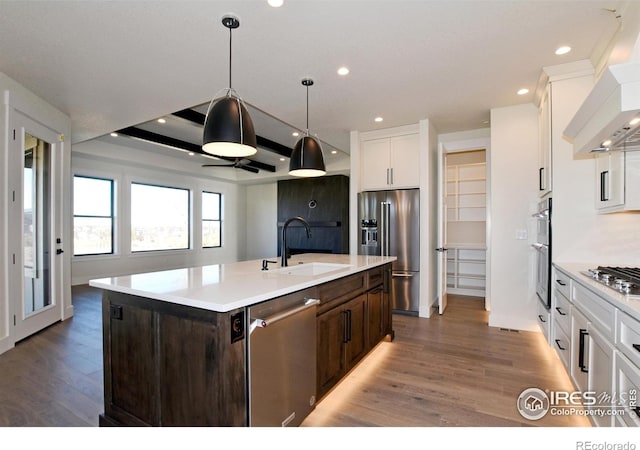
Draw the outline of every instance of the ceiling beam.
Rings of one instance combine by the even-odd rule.
[[[201,146],[196,144],[156,133],[134,127],[129,127],[117,131],[117,133],[137,139],[194,153],[209,156],[211,155],[203,151]],[[248,168],[259,169],[276,173],[276,167],[272,165],[256,161],[251,160],[251,162],[239,167],[254,173],[256,172]],[[218,159],[234,162],[236,158],[217,156]]]
[[[256,136],[257,145],[262,148],[269,151],[288,158],[291,158],[292,149],[286,146],[259,135]],[[199,125],[204,126],[206,115],[189,108],[172,113],[175,116]]]

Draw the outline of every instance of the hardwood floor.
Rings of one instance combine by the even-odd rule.
[[[382,343],[321,401],[302,425],[309,427],[355,427],[374,426],[435,427],[590,426],[587,418],[577,416],[545,417],[535,423],[522,418],[516,410],[516,400],[522,390],[529,387],[554,390],[573,390],[559,360],[538,333],[506,331],[488,327],[482,300],[452,295],[445,315],[426,319],[394,314],[395,341]],[[77,286],[72,289],[75,314],[72,319],[58,323],[21,342],[13,349],[0,356],[0,426],[98,426],[98,416],[103,410],[100,292],[87,286]]]

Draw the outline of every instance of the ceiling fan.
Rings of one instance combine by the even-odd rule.
[[[242,169],[254,173],[258,173],[259,169],[250,165],[254,162],[247,158],[240,158],[242,157],[234,158],[229,158],[217,157],[224,160],[229,161],[229,163],[211,164],[205,164],[201,167],[229,167],[238,169]]]

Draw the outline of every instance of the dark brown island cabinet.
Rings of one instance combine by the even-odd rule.
[[[247,384],[247,341],[244,335],[246,307],[223,313],[156,300],[108,290],[103,290],[104,412],[99,419],[100,426],[248,426],[249,394]],[[390,293],[391,264],[386,264],[315,286],[320,301],[317,310],[317,398],[321,399],[374,347],[386,337],[393,335]]]

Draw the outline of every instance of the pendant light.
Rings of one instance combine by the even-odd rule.
[[[307,108],[306,133],[296,144],[293,150],[290,161],[289,170],[290,175],[302,177],[315,177],[325,175],[326,171],[321,146],[317,139],[309,135],[309,127],[308,123],[309,111],[309,96],[308,91],[310,86],[314,84],[313,80],[309,78],[302,79],[302,85],[307,87]]]
[[[211,102],[208,109],[204,124],[202,149],[207,153],[217,156],[234,157],[244,157],[253,155],[258,151],[253,123],[244,104],[232,87],[231,67],[232,59],[231,53],[232,35],[232,29],[239,28],[239,20],[233,16],[223,16],[222,23],[229,31],[229,86],[226,90],[226,95],[220,98],[214,98]]]

